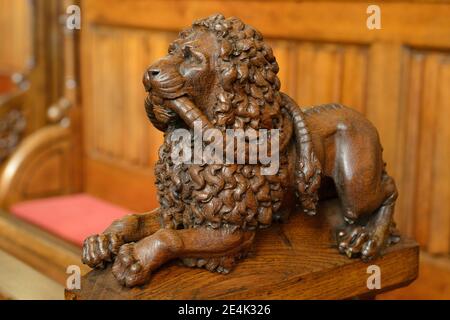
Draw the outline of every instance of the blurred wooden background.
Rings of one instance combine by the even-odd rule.
[[[81,64],[80,88],[81,96],[82,156],[82,190],[136,211],[147,211],[156,205],[153,181],[153,166],[163,136],[147,122],[143,108],[145,94],[141,81],[144,70],[154,60],[166,54],[168,45],[182,28],[189,26],[193,20],[215,13],[239,17],[259,30],[272,45],[279,64],[282,89],[293,97],[303,108],[327,102],[339,102],[355,108],[366,115],[379,130],[388,171],[395,177],[400,194],[396,210],[396,221],[403,234],[417,239],[423,251],[421,277],[411,287],[394,292],[386,297],[435,298],[450,298],[450,127],[447,123],[450,118],[450,3],[446,1],[384,1],[379,3],[381,10],[381,30],[369,30],[366,25],[368,3],[363,1],[300,1],[278,0],[233,1],[169,0],[154,1],[136,0],[84,0],[82,4],[81,48],[78,58]],[[23,68],[30,45],[26,41],[30,31],[17,27],[0,45],[0,73]],[[20,19],[29,19],[28,10],[20,10],[13,16],[4,13],[3,6],[20,5],[21,1],[0,0],[0,27],[8,29]]]
[[[0,41],[0,61],[1,71],[5,73],[19,72],[27,69],[31,55],[33,43],[28,39],[32,39],[32,30],[28,21],[33,20],[31,6],[25,1],[13,1],[2,0],[0,3],[0,30],[2,30],[2,41]]]

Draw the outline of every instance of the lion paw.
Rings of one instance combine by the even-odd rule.
[[[338,232],[338,247],[340,252],[346,254],[350,258],[360,254],[364,245],[368,239],[369,235],[365,227],[356,225],[352,225],[347,227],[347,228]]]
[[[352,224],[341,230],[337,233],[338,247],[340,252],[347,255],[349,258],[360,257],[365,261],[369,261],[379,255],[384,248],[393,243],[398,242],[399,239],[397,235],[391,234],[390,229],[385,232],[381,232],[375,227],[371,227]]]
[[[112,261],[112,260],[119,250],[120,246],[124,243],[122,237],[117,234],[113,233],[107,233],[105,234],[94,235],[85,239],[83,245],[82,262],[86,264],[92,268],[104,268],[107,263]]]
[[[117,280],[123,285],[127,287],[132,287],[144,284],[148,281],[151,274],[151,271],[147,268],[144,265],[137,257],[135,251],[135,243],[130,243],[122,246],[119,251],[112,269],[112,271]]]

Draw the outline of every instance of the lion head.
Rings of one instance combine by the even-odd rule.
[[[149,117],[158,128],[164,128],[166,124],[178,120],[177,115],[163,105],[165,101],[185,96],[194,102],[207,117],[214,127],[223,129],[232,128],[274,129],[282,127],[282,119],[280,110],[281,98],[279,93],[280,83],[277,74],[279,68],[270,46],[265,43],[261,34],[252,27],[233,17],[227,19],[221,15],[215,15],[196,21],[191,27],[181,32],[179,38],[170,45],[168,55],[150,66],[144,75],[144,85],[149,94],[147,102]]]
[[[320,183],[320,165],[314,154],[310,137],[300,109],[293,101],[280,91],[280,82],[277,76],[279,68],[272,50],[257,30],[234,17],[226,18],[221,15],[214,15],[194,22],[191,27],[181,32],[179,38],[170,45],[168,55],[151,65],[144,74],[144,85],[149,94],[146,100],[146,111],[153,125],[166,133],[164,144],[160,147],[160,158],[155,168],[157,178],[158,194],[165,221],[174,221],[172,226],[176,227],[181,223],[187,226],[198,221],[207,221],[213,226],[219,225],[224,221],[228,224],[245,226],[251,221],[251,225],[269,225],[272,217],[279,209],[290,179],[287,157],[294,128],[297,138],[296,150],[298,154],[295,163],[297,187],[303,206],[313,212],[318,199],[317,190]],[[262,177],[259,165],[218,166],[174,165],[170,160],[171,141],[169,137],[173,129],[182,126],[192,127],[193,119],[199,119],[210,127],[222,130],[231,129],[278,129],[280,140],[278,151],[280,156],[280,171],[271,177]],[[247,212],[247,218],[243,218],[240,196],[220,195],[231,191],[224,187],[233,185],[251,186],[255,190],[264,190],[255,194],[257,207]],[[226,207],[232,211],[218,212],[224,207],[217,205],[220,197],[230,200]],[[235,183],[225,183],[231,174]],[[213,185],[206,183],[214,180]],[[254,199],[249,194],[247,199]]]

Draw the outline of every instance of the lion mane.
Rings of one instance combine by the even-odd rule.
[[[226,19],[221,15],[216,15],[211,17],[193,22],[192,28],[182,31],[181,38],[185,38],[202,29],[214,33],[220,44],[220,53],[217,58],[221,87],[218,88],[217,101],[213,111],[212,123],[219,128],[246,129],[250,127],[254,129],[269,129],[276,128],[281,129],[282,122],[280,109],[281,99],[279,92],[280,82],[277,76],[279,68],[271,48],[264,42],[261,34],[252,27],[235,18]]]
[[[225,18],[221,15],[214,15],[207,18],[195,21],[192,26],[180,33],[180,39],[188,38],[197,32],[204,31],[213,33],[218,41],[220,47],[217,58],[217,69],[221,87],[213,89],[217,92],[215,105],[207,112],[211,125],[223,131],[227,129],[280,129],[279,170],[276,175],[266,176],[261,174],[261,164],[174,164],[170,157],[172,145],[170,128],[165,131],[164,142],[159,151],[159,159],[155,168],[158,197],[161,207],[161,223],[166,228],[192,228],[203,226],[214,228],[225,228],[231,231],[238,229],[251,230],[256,228],[269,226],[274,218],[281,216],[283,211],[291,208],[283,208],[283,199],[289,195],[290,179],[290,163],[288,151],[293,146],[291,136],[294,129],[298,142],[295,148],[298,154],[302,153],[307,155],[296,159],[295,177],[298,187],[297,193],[303,205],[314,211],[317,200],[317,190],[320,180],[320,168],[311,147],[310,137],[301,116],[301,111],[292,100],[280,93],[280,82],[277,76],[279,68],[271,48],[264,42],[261,34],[252,27],[235,18]],[[154,121],[154,115],[148,110],[150,120]]]

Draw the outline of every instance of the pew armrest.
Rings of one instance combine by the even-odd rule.
[[[72,154],[72,145],[70,129],[59,125],[51,125],[40,129],[25,138],[5,163],[3,168],[0,173],[0,207],[7,210],[9,206],[15,203],[33,199],[71,193],[73,184],[74,170],[74,158]]]

